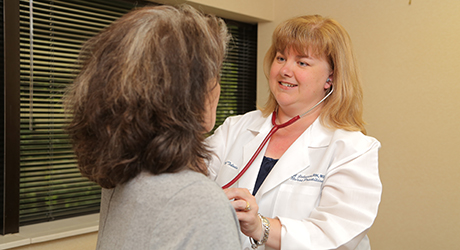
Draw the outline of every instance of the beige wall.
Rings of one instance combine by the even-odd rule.
[[[274,22],[261,25],[259,30],[260,52],[265,52],[274,26],[282,20],[292,16],[304,14],[319,14],[337,19],[350,32],[358,57],[365,87],[365,119],[368,123],[368,134],[377,138],[383,143],[380,153],[380,169],[384,190],[379,216],[369,234],[373,250],[393,250],[458,249],[460,245],[460,149],[460,76],[460,0],[412,0],[409,6],[409,0],[369,0],[365,1],[351,0],[275,0]],[[259,104],[263,104],[266,95],[262,88],[265,84],[265,80],[259,77]],[[259,62],[264,57],[259,54]],[[259,75],[263,76],[260,68]]]
[[[268,21],[272,20],[274,15],[273,2],[275,0],[240,0],[148,0],[156,3],[173,4],[180,4],[185,3],[193,6],[209,14],[214,14],[224,18],[230,18],[234,20],[253,23]]]
[[[457,249],[460,244],[460,188],[458,184],[460,177],[460,153],[458,147],[460,143],[460,135],[457,129],[460,125],[460,85],[459,81],[460,61],[460,0],[410,0],[388,0],[302,0],[242,1],[206,0],[186,1],[172,0],[166,2],[188,2],[197,5],[202,4],[203,8],[219,14],[241,20],[262,21],[259,27],[259,63],[269,45],[271,33],[278,22],[290,17],[303,14],[319,14],[337,19],[350,33],[357,53],[363,77],[365,94],[365,118],[369,135],[376,137],[383,143],[380,153],[380,168],[384,189],[379,215],[370,233],[373,250],[394,250]],[[268,93],[260,62],[258,73],[258,105],[263,104]],[[71,239],[77,244],[81,240],[77,237]],[[89,237],[90,242],[96,239]]]

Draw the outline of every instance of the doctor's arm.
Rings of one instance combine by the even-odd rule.
[[[364,152],[349,155],[338,153],[328,169],[322,188],[318,206],[312,210],[309,217],[300,220],[284,217],[279,217],[282,226],[281,233],[281,249],[296,249],[300,247],[304,249],[355,249],[367,232],[375,220],[381,197],[382,188],[378,171],[378,151],[380,144],[376,141]]]

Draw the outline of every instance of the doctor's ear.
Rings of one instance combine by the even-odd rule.
[[[332,85],[332,79],[330,76],[326,81],[325,85],[324,86],[325,89],[329,89]]]
[[[332,69],[329,73],[329,74],[324,87],[325,89],[329,89],[332,85],[334,76],[333,75],[334,71]]]

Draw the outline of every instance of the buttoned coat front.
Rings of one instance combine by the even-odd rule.
[[[375,139],[358,132],[352,132],[339,129],[327,129],[317,119],[288,149],[278,161],[261,186],[255,196],[261,214],[267,217],[278,218],[282,224],[281,241],[281,249],[371,249],[366,233],[374,222],[380,201],[382,189],[378,171],[378,151],[381,144]],[[224,122],[207,141],[215,154],[209,164],[210,177],[223,187],[242,170],[271,129],[271,116],[265,118],[260,111],[253,111],[244,115],[231,117]],[[252,193],[265,150],[266,145],[246,173],[231,187],[246,188]],[[243,249],[249,249],[250,245],[248,238],[243,236]]]

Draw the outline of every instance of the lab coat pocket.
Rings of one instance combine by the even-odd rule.
[[[229,160],[226,160],[223,164],[221,168],[219,170],[216,180],[216,182],[222,186],[226,184],[231,180],[239,173],[239,169],[237,165],[236,167],[236,164]]]
[[[318,204],[321,191],[321,183],[285,183],[280,186],[275,205],[274,211],[276,215],[283,217],[288,217],[294,219],[300,219],[308,217],[313,209]]]

